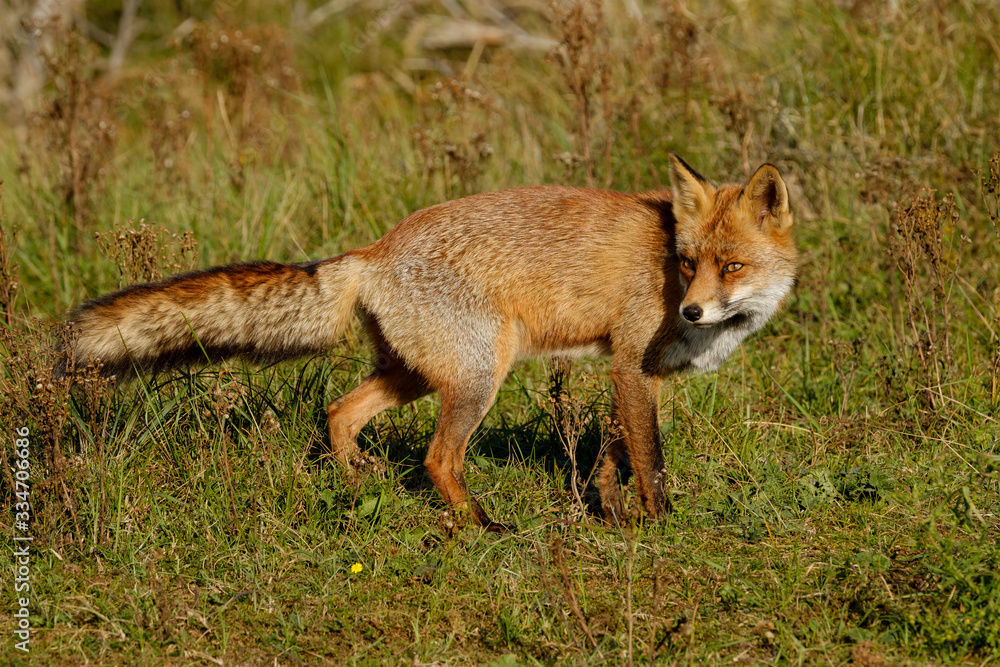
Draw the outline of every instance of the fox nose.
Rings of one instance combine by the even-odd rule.
[[[690,322],[696,322],[702,317],[703,313],[702,308],[697,305],[690,305],[682,309],[683,317]]]

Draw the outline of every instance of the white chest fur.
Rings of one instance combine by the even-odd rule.
[[[700,329],[685,324],[681,337],[664,352],[663,363],[666,368],[676,371],[691,371],[697,373],[717,370],[747,336],[759,330],[766,324],[774,310],[772,307],[768,313],[757,312],[738,316],[712,327]]]

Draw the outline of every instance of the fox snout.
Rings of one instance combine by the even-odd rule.
[[[696,323],[702,318],[703,312],[702,308],[695,304],[681,307],[681,313],[685,320],[692,323]]]
[[[690,277],[690,283],[687,276],[681,275],[681,285],[684,295],[678,307],[678,315],[682,322],[696,328],[708,328],[718,324],[732,315],[730,286],[706,264],[706,269]]]
[[[732,313],[728,313],[726,307],[715,299],[690,302],[686,301],[680,305],[679,311],[683,320],[697,328],[707,328],[715,325],[726,319]]]

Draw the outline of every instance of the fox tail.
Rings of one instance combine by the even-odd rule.
[[[122,379],[133,374],[239,357],[260,365],[326,351],[348,325],[358,300],[359,261],[347,254],[335,258],[297,264],[283,264],[261,261],[225,266],[178,275],[157,282],[135,285],[86,303],[70,317],[75,334],[56,373],[63,376],[71,359],[75,370],[99,364],[102,375]]]

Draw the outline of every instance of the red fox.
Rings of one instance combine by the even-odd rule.
[[[677,156],[671,156],[672,191],[631,194],[565,187],[529,187],[474,195],[414,212],[374,244],[328,259],[298,264],[256,262],[206,269],[124,289],[84,304],[71,318],[78,333],[73,351],[78,367],[99,361],[103,374],[116,377],[237,356],[259,364],[326,351],[359,313],[378,355],[377,367],[358,387],[328,405],[331,452],[346,466],[360,455],[356,440],[363,426],[380,412],[438,391],[441,401],[439,420],[425,459],[427,471],[446,502],[469,513],[484,528],[500,530],[466,489],[462,468],[469,438],[486,414],[514,362],[535,355],[612,354],[612,415],[621,427],[597,474],[604,519],[614,522],[624,517],[620,479],[634,473],[641,504],[654,517],[668,511],[658,424],[659,388],[664,375],[684,371],[716,370],[747,335],[760,329],[787,299],[797,279],[797,261],[787,189],[776,167],[765,163],[744,185],[714,186]]]

